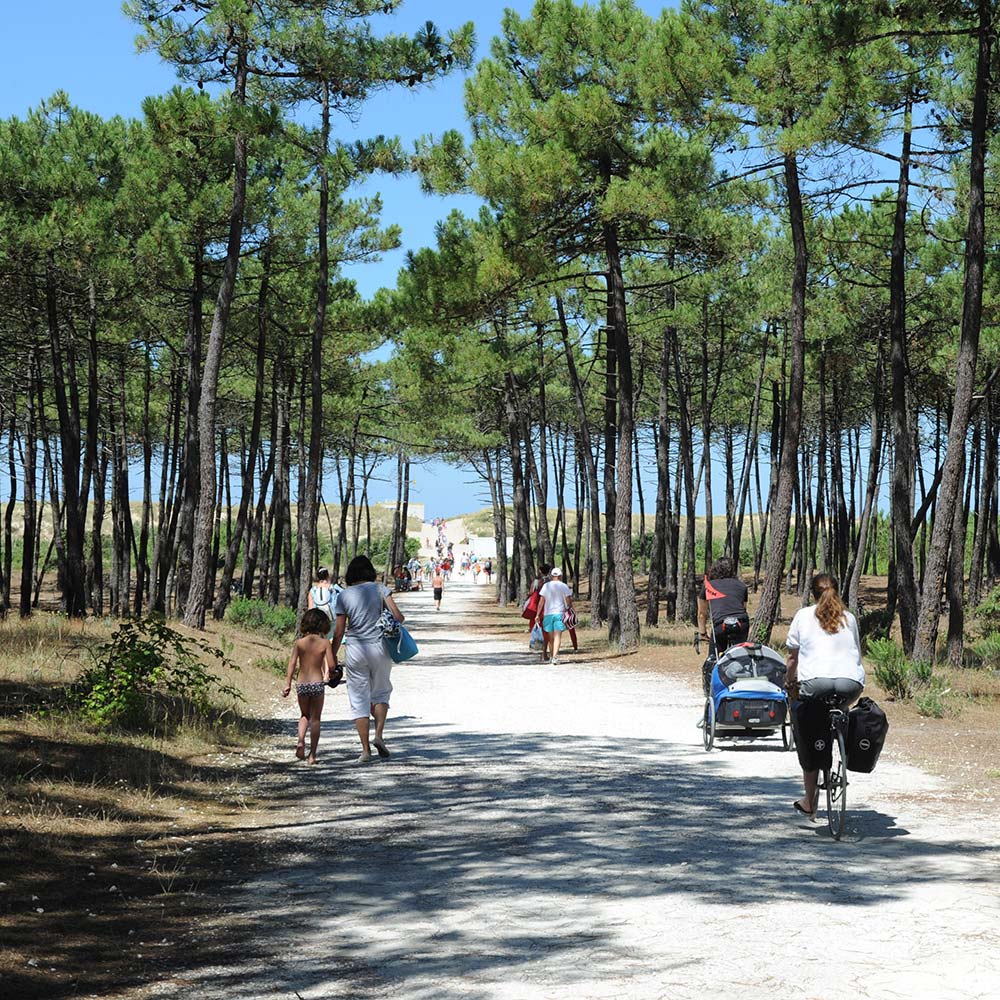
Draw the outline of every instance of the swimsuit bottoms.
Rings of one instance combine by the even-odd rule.
[[[310,697],[323,695],[325,686],[322,682],[316,682],[314,683],[298,683],[296,687],[297,695]]]

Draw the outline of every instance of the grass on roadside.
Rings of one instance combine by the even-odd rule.
[[[207,963],[221,959],[226,943],[199,939],[200,926],[218,910],[220,900],[206,891],[229,884],[261,861],[259,841],[225,834],[252,813],[270,807],[256,798],[250,747],[269,723],[234,712],[231,705],[208,711],[186,708],[162,715],[175,721],[148,733],[86,724],[66,694],[93,661],[98,646],[110,639],[117,623],[106,621],[69,622],[63,616],[39,614],[27,621],[0,621],[0,939],[0,994],[27,998],[110,992],[171,967],[175,956]],[[269,715],[266,698],[276,690],[274,675],[256,668],[262,649],[276,659],[281,647],[229,627],[223,633],[213,624],[210,639],[243,666],[241,673],[219,672],[238,685],[261,716]]]

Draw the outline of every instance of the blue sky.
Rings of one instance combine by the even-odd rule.
[[[76,105],[105,116],[140,116],[143,97],[168,90],[177,81],[172,69],[152,53],[135,53],[136,26],[122,14],[119,0],[8,0],[3,5],[3,34],[0,43],[0,117],[20,116],[57,90],[65,90]],[[340,121],[339,136],[348,141],[377,134],[398,135],[407,146],[423,135],[465,125],[462,95],[465,73],[456,73],[428,88],[398,88],[377,96],[366,106],[359,122]],[[349,271],[366,297],[381,286],[393,286],[407,250],[434,243],[434,225],[455,206],[474,212],[476,203],[468,198],[447,200],[422,194],[415,178],[377,177],[357,193],[381,192],[384,204],[383,220],[403,226],[402,247],[376,262]],[[487,54],[490,41],[497,33],[505,7],[527,15],[533,4],[528,0],[473,0],[409,0],[395,16],[374,19],[380,29],[410,33],[431,19],[443,30],[473,19],[476,25],[478,58]],[[437,462],[415,470],[414,499],[426,502],[429,513],[447,515],[470,511],[488,503],[485,489],[475,485],[472,470],[454,470]],[[656,16],[668,4],[657,0],[640,0],[639,6]],[[395,491],[387,482],[375,499],[388,498]],[[649,473],[643,476],[649,498],[655,488]]]

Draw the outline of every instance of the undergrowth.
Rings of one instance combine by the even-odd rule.
[[[237,598],[230,602],[226,611],[226,619],[237,625],[280,639],[287,639],[294,634],[297,624],[297,616],[294,609],[278,605],[274,606],[262,600],[246,598]]]
[[[874,638],[868,642],[867,654],[874,664],[873,672],[875,679],[891,699],[901,701],[912,700],[919,714],[933,718],[942,718],[950,708],[945,700],[950,691],[942,678],[935,675],[933,664],[913,661],[907,658],[903,650],[891,640]]]
[[[229,709],[218,704],[221,699],[231,705],[243,699],[235,687],[219,679],[205,664],[203,657],[210,657],[220,666],[230,670],[240,670],[222,651],[197,638],[182,634],[157,618],[127,620],[118,626],[110,640],[96,648],[93,666],[84,671],[71,693],[71,703],[86,721],[99,728],[116,727],[129,730],[151,732],[187,722],[190,716],[203,719],[224,717]]]

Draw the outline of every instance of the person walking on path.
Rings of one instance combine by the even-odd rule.
[[[362,748],[357,763],[368,763],[371,759],[371,747],[374,746],[380,757],[387,758],[390,754],[383,735],[389,708],[389,699],[392,689],[390,677],[392,662],[383,644],[381,618],[386,607],[399,622],[405,621],[388,588],[376,582],[377,574],[370,560],[364,555],[353,558],[346,571],[346,589],[338,595],[335,610],[336,619],[332,649],[334,661],[346,635],[347,640],[345,676],[349,705]],[[369,715],[375,719],[375,735],[369,739]]]
[[[334,605],[339,588],[332,586],[330,580],[328,571],[322,568],[317,570],[314,580],[307,597],[307,609],[320,609],[327,617],[329,625],[328,637],[332,636],[332,626],[334,615]]]
[[[545,637],[545,649],[551,651],[551,663],[557,666],[562,633],[566,628],[564,621],[564,613],[573,608],[572,591],[561,579],[562,573],[557,566],[551,570],[550,578],[540,589],[536,622],[540,623]],[[543,650],[543,663],[546,656]]]
[[[433,596],[436,610],[440,611],[443,594],[444,584],[444,574],[440,564],[435,566],[432,580]]]
[[[317,607],[304,612],[301,624],[302,636],[294,643],[287,668],[286,683],[282,693],[282,697],[288,697],[297,670],[296,688],[300,712],[297,743],[295,755],[300,760],[305,758],[305,739],[307,730],[310,736],[309,765],[315,764],[321,727],[321,715],[324,702],[325,685],[337,661],[330,640],[326,638],[331,619]]]
[[[861,695],[865,681],[857,622],[840,597],[836,577],[823,573],[813,577],[810,588],[816,604],[798,610],[793,617],[786,639],[789,688],[798,687],[799,696],[792,706],[792,717],[799,760],[803,772],[804,796],[792,804],[796,810],[811,818],[815,813],[818,790],[818,771],[831,765],[829,707],[823,698],[835,694],[845,708]]]
[[[541,588],[548,581],[552,566],[543,563],[538,566],[538,573],[532,582],[526,602],[521,616],[527,620],[529,634],[534,626],[539,623],[538,614]],[[546,647],[543,647],[540,657],[541,663],[546,661]]]

